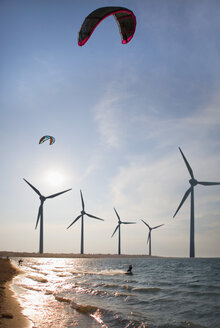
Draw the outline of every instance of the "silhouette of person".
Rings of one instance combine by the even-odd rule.
[[[19,262],[19,266],[22,265],[23,261],[22,259],[19,259],[18,264]]]
[[[132,273],[132,265],[129,265],[127,272],[128,273]]]

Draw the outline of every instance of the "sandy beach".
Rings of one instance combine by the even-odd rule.
[[[19,274],[19,271],[12,265],[10,260],[0,258],[0,327],[9,328],[23,328],[30,327],[30,323],[28,319],[22,314],[22,310],[17,301],[11,289],[10,290],[10,285],[11,281],[15,275]]]

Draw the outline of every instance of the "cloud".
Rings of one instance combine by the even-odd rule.
[[[127,121],[129,121],[132,111],[132,107],[131,103],[135,100],[135,92],[133,89],[133,87],[138,85],[137,74],[134,67],[130,68],[129,71],[124,63],[120,63],[120,68],[117,63],[112,69],[116,73],[117,77],[108,82],[104,93],[97,102],[93,109],[98,131],[100,134],[104,143],[113,148],[118,149],[122,147],[124,142],[126,139],[126,133]]]
[[[120,108],[118,104],[119,98],[119,96],[110,93],[109,91],[102,100],[96,105],[95,112],[95,118],[98,123],[98,128],[99,132],[104,140],[109,146],[113,147],[118,148],[120,144],[120,133],[118,121],[117,117],[118,118],[120,114]]]
[[[220,163],[220,157],[217,151],[219,144],[219,129],[220,119],[219,102],[214,99],[213,103],[206,107],[184,118],[164,120],[150,116],[144,113],[135,119],[137,135],[142,145],[139,151],[134,152],[127,157],[127,162],[119,167],[117,174],[113,177],[109,186],[112,199],[115,206],[127,209],[128,215],[144,216],[151,217],[155,220],[155,224],[160,224],[171,219],[185,192],[189,186],[188,181],[190,177],[177,147],[181,146],[184,153],[193,169],[195,176],[198,180],[209,181],[220,181],[219,169]],[[199,185],[196,189],[196,212],[198,216],[203,216],[199,208],[212,210],[212,215],[216,217],[220,212],[220,208],[217,203],[220,196],[219,186],[206,188]],[[178,214],[178,217],[189,217],[189,201],[188,199]],[[143,147],[143,138],[145,145],[145,150]],[[209,205],[212,200],[212,209]]]

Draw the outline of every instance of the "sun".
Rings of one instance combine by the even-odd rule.
[[[52,171],[48,171],[46,175],[46,181],[49,185],[54,186],[62,186],[65,179],[64,175],[59,171],[57,170],[50,170]]]

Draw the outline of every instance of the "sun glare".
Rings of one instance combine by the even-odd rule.
[[[61,172],[54,170],[52,170],[48,172],[47,171],[46,178],[47,183],[51,185],[52,186],[61,186],[63,184],[64,180],[64,176]]]

